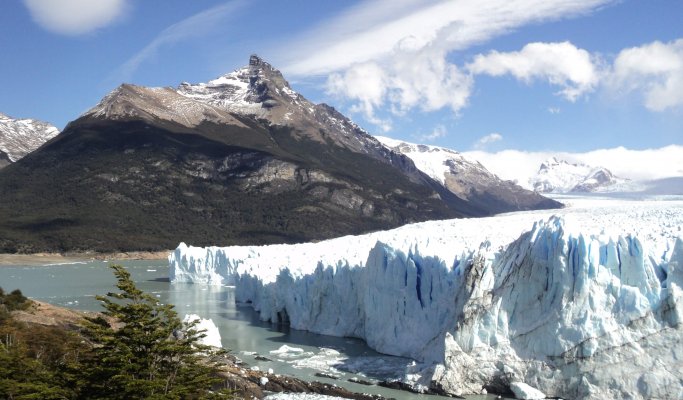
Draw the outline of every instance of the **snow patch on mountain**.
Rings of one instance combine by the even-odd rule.
[[[418,168],[443,185],[445,185],[446,177],[451,171],[450,162],[463,166],[461,172],[466,173],[471,169],[477,169],[478,172],[485,169],[479,162],[469,160],[456,151],[446,148],[429,145],[408,143],[403,141],[381,136],[375,136],[380,142],[386,146],[402,153],[411,158]]]
[[[678,350],[683,331],[683,240],[683,199],[648,201],[570,198],[566,210],[509,213],[498,217],[427,222],[361,236],[350,236],[322,242],[291,245],[195,248],[181,244],[169,257],[171,281],[236,285],[236,300],[251,304],[266,321],[287,322],[294,328],[332,335],[361,337],[372,347],[384,353],[411,357],[421,362],[422,369],[406,379],[414,384],[442,388],[454,394],[509,390],[514,383],[524,383],[548,395],[572,398],[655,397],[680,398],[683,354]]]
[[[15,162],[27,155],[58,134],[59,130],[54,126],[44,122],[32,119],[16,119],[0,113],[0,163],[4,153],[9,162]]]
[[[119,120],[141,119],[146,120],[154,120],[159,119],[173,122],[182,126],[193,128],[204,122],[210,122],[221,124],[235,125],[244,127],[245,125],[228,112],[215,106],[196,101],[181,95],[171,88],[151,88],[127,84],[123,84],[103,98],[98,104],[83,115],[97,118]]]

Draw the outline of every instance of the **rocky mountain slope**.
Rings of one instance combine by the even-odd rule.
[[[614,176],[608,169],[600,167],[593,167],[585,164],[577,163],[571,163],[553,157],[542,163],[536,175],[530,178],[529,182],[535,192],[546,193],[598,192],[603,191],[614,191],[628,182],[628,180]]]
[[[0,252],[18,252],[87,250],[106,251],[156,250],[174,248],[181,241],[204,245],[254,244],[307,241],[383,229],[423,220],[487,215],[500,210],[458,197],[418,169],[408,157],[387,148],[327,104],[314,105],[292,90],[279,72],[254,55],[247,66],[203,85],[182,84],[176,89],[121,85],[85,114],[69,124],[60,135],[35,152],[0,172]]]
[[[503,180],[486,169],[481,163],[470,160],[461,154],[453,150],[441,147],[409,143],[385,137],[377,136],[378,140],[391,149],[409,157],[419,169],[437,181],[454,194],[463,199],[480,204],[486,204],[489,209],[501,212],[536,209],[555,208],[559,206],[557,202],[532,191],[526,190],[512,182]]]
[[[55,127],[47,123],[31,119],[15,119],[4,114],[0,113],[0,168],[17,161],[49,140],[58,134],[59,130]]]

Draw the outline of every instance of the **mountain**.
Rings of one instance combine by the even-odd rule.
[[[409,157],[419,169],[440,183],[447,189],[458,197],[477,204],[486,204],[488,209],[497,212],[504,212],[535,209],[557,208],[562,206],[557,202],[532,191],[526,190],[510,181],[502,180],[488,170],[480,163],[469,159],[454,150],[441,147],[409,143],[385,137],[377,136],[378,140],[391,149]]]
[[[103,98],[100,103],[66,126],[63,132],[41,148],[0,171],[0,252],[66,251],[117,251],[169,249],[184,241],[199,245],[226,245],[308,241],[389,228],[416,221],[488,215],[499,210],[458,197],[415,167],[409,158],[386,147],[329,105],[312,103],[293,91],[280,72],[254,55],[247,66],[207,83],[193,84],[183,83],[177,88],[151,88],[124,84]]]
[[[41,121],[30,119],[15,119],[4,114],[0,113],[0,168],[17,161],[29,153],[33,151],[58,134],[59,130],[55,127],[47,123]]]
[[[608,169],[600,167],[593,167],[585,164],[577,163],[570,163],[564,160],[559,160],[553,157],[542,163],[536,175],[528,179],[535,192],[546,193],[594,192],[609,191],[615,191],[627,184],[628,180],[614,176]]]

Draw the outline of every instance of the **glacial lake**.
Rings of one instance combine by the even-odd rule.
[[[219,329],[223,346],[250,366],[266,371],[271,369],[276,373],[343,386],[352,391],[377,394],[396,399],[436,399],[440,396],[421,395],[374,386],[367,386],[347,381],[353,377],[372,381],[385,380],[398,375],[414,361],[409,359],[379,354],[371,349],[361,340],[320,335],[260,321],[256,312],[250,306],[234,304],[234,288],[188,284],[171,284],[168,280],[168,265],[163,260],[139,261],[93,261],[47,265],[20,265],[0,266],[0,286],[6,291],[18,288],[28,297],[56,305],[80,310],[101,311],[100,303],[94,297],[118,290],[114,287],[116,281],[108,265],[116,263],[123,265],[128,269],[139,288],[156,297],[162,302],[174,304],[181,319],[186,314],[196,314],[203,318],[211,318]],[[467,399],[495,399],[496,395],[471,396]],[[318,372],[334,375],[337,379],[314,376]],[[257,360],[257,356],[265,357],[271,361]]]

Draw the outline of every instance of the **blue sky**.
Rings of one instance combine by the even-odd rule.
[[[295,89],[313,101],[330,103],[373,133],[415,142],[426,142],[462,150],[585,151],[622,146],[636,150],[683,143],[683,2],[677,0],[384,0],[347,2],[240,0],[231,1],[11,0],[3,3],[0,18],[0,111],[11,116],[44,119],[62,128],[122,82],[153,86],[175,86],[182,81],[203,82],[244,65],[251,53],[257,53],[282,71]]]

